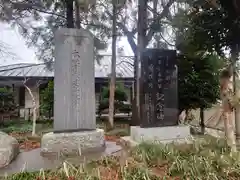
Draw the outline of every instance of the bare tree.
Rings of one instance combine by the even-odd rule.
[[[7,44],[7,43],[0,41],[0,58],[4,60],[6,60],[10,58],[12,59],[16,59],[18,58],[16,54],[14,53],[13,52],[10,46],[10,45]]]
[[[33,93],[31,89],[27,84],[27,83],[30,79],[29,78],[25,78],[23,82],[24,87],[26,88],[32,100],[32,112],[33,116],[32,121],[33,121],[32,130],[32,136],[35,136],[36,134],[36,127],[37,113],[38,108],[39,110],[39,105],[37,105],[36,101],[36,97]],[[35,84],[33,88],[36,89],[38,89],[40,85],[43,82],[40,80],[38,80]]]

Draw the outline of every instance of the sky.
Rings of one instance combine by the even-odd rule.
[[[7,51],[8,51],[15,54],[14,58],[11,56],[7,54],[0,54],[0,66],[5,65],[19,63],[42,63],[36,57],[34,48],[30,48],[25,44],[25,40],[24,39],[18,32],[18,30],[13,28],[6,24],[0,23],[0,42],[3,42],[7,47]],[[122,38],[119,42],[118,40],[118,46],[124,48],[124,55],[129,56],[133,55],[132,54],[131,48],[129,44],[128,43],[126,38]],[[109,46],[104,53],[103,51],[102,54],[111,54],[111,39],[109,42]]]
[[[14,64],[17,63],[37,63],[39,62],[36,57],[33,49],[27,47],[23,38],[18,32],[17,29],[13,29],[13,28],[6,24],[0,23],[0,42],[2,42],[6,44],[6,50],[10,52],[15,54],[15,55],[14,59],[13,57],[9,55],[4,53],[0,55],[0,65]]]

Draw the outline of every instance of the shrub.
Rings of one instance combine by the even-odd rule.
[[[127,104],[124,103],[120,104],[120,105],[118,109],[119,111],[125,113],[129,114],[132,110],[132,105],[131,104]]]
[[[52,118],[51,117],[53,113],[54,103],[54,83],[53,81],[49,81],[47,87],[41,91],[40,95],[41,97],[41,112],[47,116],[48,118]]]
[[[4,88],[0,88],[0,113],[5,114],[5,113],[9,113],[11,111],[15,110],[17,106],[14,102],[14,96],[12,90],[5,87]]]
[[[119,84],[116,84],[115,93],[115,97],[114,110],[115,112],[119,112],[130,113],[131,111],[131,106],[132,105],[128,104],[123,103],[128,99],[126,91],[124,89],[123,85]],[[102,112],[107,109],[109,108],[109,91],[110,93],[109,87],[104,87],[101,96],[102,100],[99,103],[98,111],[98,115],[101,116]]]
[[[115,100],[120,101],[127,101],[128,97],[127,96],[126,90],[125,92],[124,87],[122,84],[118,83],[117,85],[116,83],[115,92]],[[110,92],[109,85],[108,87],[104,87],[101,95],[102,99],[108,99],[109,97]]]

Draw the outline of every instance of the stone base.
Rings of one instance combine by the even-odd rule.
[[[146,142],[163,143],[170,143],[174,142],[179,143],[187,143],[191,137],[190,131],[190,127],[188,126],[170,126],[166,127],[146,128],[142,128],[138,126],[131,126],[130,131],[130,136],[123,137],[122,140],[128,142],[129,144],[127,145],[132,146],[134,146],[142,142]]]
[[[53,133],[53,132],[43,135],[41,142],[41,154],[42,156],[53,155],[63,156],[76,155],[81,155],[82,153],[89,152],[93,152],[100,151],[104,150],[105,146],[104,134],[104,130],[100,129],[95,129],[97,130],[89,131],[76,132],[68,133]]]

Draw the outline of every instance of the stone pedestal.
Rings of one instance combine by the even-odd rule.
[[[95,80],[94,55],[93,36],[87,31],[83,29],[68,29],[65,28],[57,30],[55,34],[55,54],[54,71],[55,69],[54,78],[54,132],[46,134],[42,137],[41,148],[41,154],[50,153],[54,153],[67,155],[72,154],[79,154],[79,152],[101,150],[104,146],[104,131],[96,128],[95,101]]]
[[[175,142],[178,143],[183,143],[188,142],[188,141],[191,137],[190,133],[190,129],[189,126],[170,126],[164,127],[146,128],[142,128],[138,126],[131,126],[130,131],[130,136],[124,137],[123,136],[123,140],[129,142],[131,146],[132,145],[136,145],[142,142],[159,143],[164,143],[162,144]]]
[[[78,132],[66,133],[48,133],[43,136],[41,143],[41,153],[43,156],[46,155],[56,155],[60,156],[71,155],[80,155],[83,153],[87,153],[91,152],[102,151],[103,150],[105,146],[104,135],[104,131],[100,129],[95,129],[97,130],[89,131]]]

